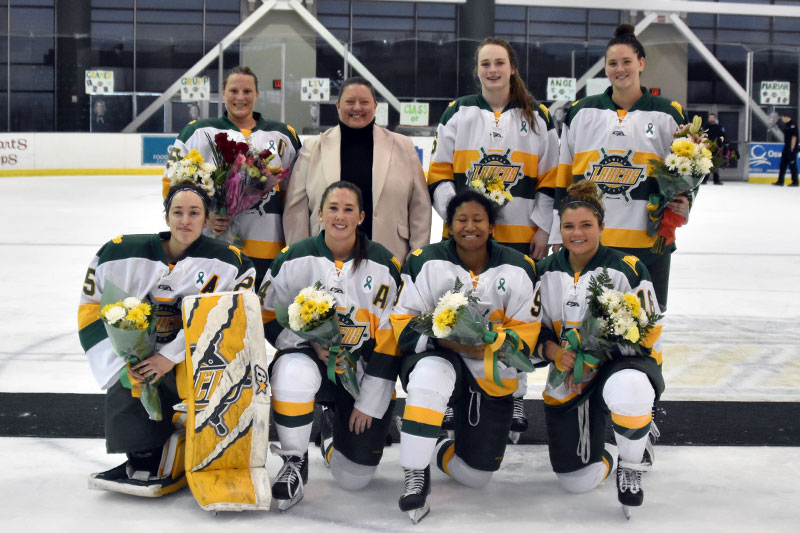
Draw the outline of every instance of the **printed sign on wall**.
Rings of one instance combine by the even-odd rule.
[[[790,102],[790,82],[780,81],[762,81],[760,85],[760,103],[763,105],[788,105]]]
[[[402,103],[400,122],[401,125],[418,126],[428,126],[429,116],[429,103],[414,102]]]
[[[181,101],[206,101],[210,100],[210,79],[207,77],[193,77],[181,78],[181,88],[180,92],[181,96]]]
[[[91,70],[87,70],[85,73],[85,93],[91,95],[114,93],[114,75],[113,71]]]
[[[575,100],[576,96],[576,78],[550,77],[549,76],[547,86],[547,100],[555,101],[556,100]]]
[[[330,78],[301,78],[301,101],[306,101],[327,102],[330,98]]]

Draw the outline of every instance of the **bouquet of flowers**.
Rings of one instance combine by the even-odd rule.
[[[157,382],[152,382],[149,378],[144,385],[133,384],[128,372],[130,367],[148,358],[153,354],[156,344],[156,322],[152,318],[152,309],[149,304],[129,295],[111,282],[107,282],[102,293],[100,316],[114,350],[127,363],[120,373],[120,383],[125,387],[132,390],[132,397],[139,397],[142,404],[151,420],[158,421],[163,420]]]
[[[275,310],[278,323],[304,339],[315,342],[329,350],[327,376],[334,384],[338,375],[345,389],[356,399],[360,393],[356,375],[356,363],[352,354],[341,344],[342,338],[336,311],[336,303],[333,295],[323,287],[319,281],[312,286],[302,289],[288,307],[277,305]]]
[[[645,349],[642,345],[653,327],[663,316],[655,313],[648,313],[642,306],[638,297],[632,293],[624,293],[614,290],[608,271],[604,268],[600,274],[592,278],[589,285],[589,309],[578,329],[569,329],[564,334],[569,350],[575,352],[576,356],[573,370],[561,370],[552,367],[548,380],[551,386],[558,387],[572,371],[576,385],[583,381],[583,364],[595,367],[605,360],[613,359],[618,352],[627,355],[646,355]]]
[[[167,164],[167,175],[172,186],[185,181],[189,181],[199,186],[212,198],[216,191],[213,179],[214,173],[218,170],[216,166],[205,161],[199,151],[195,150],[191,150],[188,154],[178,161],[169,161]]]
[[[502,176],[495,175],[487,177],[468,177],[469,186],[493,202],[499,207],[503,206],[508,202],[513,201],[513,196],[506,190],[504,181]]]
[[[501,385],[497,368],[498,359],[508,366],[528,373],[535,369],[530,359],[519,351],[519,337],[513,330],[499,328],[495,331],[494,324],[489,324],[475,306],[478,302],[471,292],[462,293],[463,284],[457,277],[453,289],[446,292],[440,297],[434,309],[410,320],[409,325],[413,330],[430,337],[449,340],[468,345],[486,344],[492,355],[493,361],[493,378],[497,384]]]
[[[253,207],[264,194],[273,188],[287,176],[290,169],[283,169],[280,161],[273,152],[267,149],[258,151],[246,143],[230,140],[225,132],[219,132],[212,138],[206,134],[216,168],[212,177],[216,190],[214,196],[215,208],[219,214],[233,217]]]
[[[692,122],[681,127],[674,134],[670,153],[663,161],[649,160],[651,171],[649,176],[657,179],[659,194],[650,195],[647,207],[649,216],[648,227],[648,234],[652,236],[657,235],[656,240],[650,251],[657,253],[663,253],[664,246],[675,242],[675,229],[686,223],[686,218],[667,208],[666,204],[679,195],[686,195],[696,189],[705,176],[723,163],[723,158],[719,155],[716,141],[708,139],[706,130],[702,129],[702,120],[696,115]]]

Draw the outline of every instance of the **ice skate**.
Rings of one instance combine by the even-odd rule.
[[[291,450],[283,450],[274,444],[270,446],[272,452],[282,457],[284,463],[277,475],[272,487],[272,496],[277,502],[279,510],[286,511],[301,500],[304,494],[304,486],[308,479],[308,454],[307,450],[301,457],[300,452]]]
[[[641,506],[643,502],[644,494],[642,482],[642,476],[644,472],[649,470],[649,467],[643,463],[639,464],[620,460],[617,467],[617,477],[618,499],[622,506],[622,510],[627,520],[631,517],[631,508]]]
[[[512,421],[509,433],[509,439],[513,444],[517,444],[522,433],[526,431],[528,427],[528,422],[525,416],[523,398],[513,398],[513,410]]]
[[[399,504],[400,510],[407,513],[411,519],[412,523],[416,524],[429,513],[430,508],[429,504],[430,484],[430,466],[426,466],[425,469],[417,470],[404,468],[404,493],[399,500]]]
[[[321,414],[320,435],[320,447],[325,467],[330,469],[330,460],[333,449],[333,430],[335,414],[333,410],[322,406]]]

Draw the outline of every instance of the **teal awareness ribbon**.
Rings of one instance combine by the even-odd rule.
[[[563,335],[568,343],[568,348],[576,354],[576,357],[573,370],[574,382],[577,385],[583,381],[583,365],[585,363],[591,366],[598,364],[600,360],[587,352],[581,350],[581,346],[580,335],[576,329],[570,329]]]
[[[502,291],[506,292],[505,285],[505,278],[500,278],[499,281],[497,289],[498,291],[502,290]]]
[[[203,273],[202,271],[198,273],[198,277],[196,281],[197,284],[203,283],[204,281],[204,271]]]
[[[647,134],[654,134],[654,129],[653,123],[648,123],[646,131]]]
[[[371,289],[372,277],[373,276],[367,276],[365,280],[365,284],[363,286],[364,288]]]

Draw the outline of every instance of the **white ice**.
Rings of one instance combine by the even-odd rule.
[[[800,214],[798,189],[729,182],[723,186],[703,185],[687,226],[678,230],[679,251],[673,255],[668,318],[663,336],[666,400],[800,401]],[[549,467],[546,449],[538,446],[510,446],[502,468],[484,491],[466,489],[435,472],[431,515],[415,527],[416,531],[480,531],[528,528],[533,531],[632,529],[646,531],[796,531],[800,516],[797,506],[800,448],[660,447],[656,470],[647,476],[647,501],[628,524],[623,519],[610,482],[588,495],[568,496],[559,489]],[[164,229],[159,177],[0,178],[0,211],[6,221],[0,234],[0,279],[5,280],[0,306],[3,342],[0,346],[0,392],[46,392],[99,393],[77,339],[77,301],[87,264],[100,245],[118,234],[155,232]],[[312,446],[311,480],[305,500],[289,513],[212,515],[201,510],[187,491],[154,501],[86,490],[86,474],[119,464],[123,459],[106,455],[101,440],[1,438],[0,443],[0,524],[3,531],[57,529],[66,531],[205,530],[234,527],[241,530],[311,531],[395,531],[412,527],[395,505],[403,484],[395,446],[389,448],[370,489],[351,495],[337,489]],[[540,397],[543,372],[531,375],[528,398]],[[271,456],[271,469],[280,461]]]

